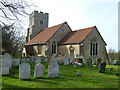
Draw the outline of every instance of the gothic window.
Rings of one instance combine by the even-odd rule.
[[[41,19],[40,24],[43,24],[43,21]]]
[[[53,42],[52,47],[52,54],[56,53],[56,46],[55,42]]]
[[[90,55],[97,55],[98,53],[98,46],[97,42],[91,42],[90,47]]]

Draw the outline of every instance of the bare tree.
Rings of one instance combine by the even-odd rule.
[[[110,48],[109,47],[108,53],[109,59],[113,60],[116,59],[115,50]]]
[[[5,25],[11,22],[13,22],[11,23],[18,21],[22,21],[19,19],[21,15],[22,16],[28,15],[27,10],[26,12],[26,8],[31,6],[30,4],[29,6],[25,0],[0,0],[0,24]]]

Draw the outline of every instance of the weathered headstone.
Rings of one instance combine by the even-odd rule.
[[[34,71],[34,78],[43,77],[44,77],[44,66],[40,63],[36,65]]]
[[[99,72],[101,73],[105,73],[105,71],[106,63],[104,62],[100,65],[100,69]]]
[[[1,71],[2,75],[9,75],[9,67],[4,66],[3,68],[2,66],[2,73]]]
[[[92,60],[93,59],[89,58],[87,60],[88,67],[92,67]]]
[[[74,61],[74,49],[71,45],[69,49],[70,51],[70,63],[72,63],[73,65]]]
[[[19,79],[30,79],[30,64],[28,63],[21,63],[19,66]]]
[[[41,58],[42,57],[38,56],[36,58],[36,65],[40,63],[41,63]]]
[[[96,62],[96,67],[100,67],[102,61],[101,58],[98,58]]]
[[[54,54],[52,58],[50,61],[48,68],[48,77],[59,77],[59,65],[55,57],[54,58]]]
[[[70,56],[70,63],[72,63],[73,65],[74,59],[74,54],[71,53]]]
[[[9,69],[11,69],[12,61],[12,56],[7,53],[5,53],[2,57],[2,67],[9,67]]]
[[[68,65],[69,63],[69,57],[67,56],[65,56],[64,61],[64,65]]]
[[[63,64],[62,55],[60,54],[58,58],[58,62],[61,64]]]
[[[13,59],[13,66],[19,66],[20,62],[20,59]]]

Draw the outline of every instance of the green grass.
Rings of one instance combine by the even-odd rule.
[[[96,68],[96,66],[94,66],[91,68],[89,68],[85,65],[82,67],[73,68],[73,65],[66,65],[68,66],[60,65],[59,68],[59,78],[48,78],[48,67],[44,62],[45,69],[44,78],[35,79],[34,76],[34,65],[31,65],[31,79],[29,80],[19,80],[19,68],[17,67],[12,68],[12,74],[11,72],[10,76],[2,76],[2,87],[5,88],[118,88],[118,76],[115,76],[116,71],[117,73],[118,67],[119,66],[111,65],[107,65],[106,68],[106,73],[99,73],[99,68]],[[81,76],[76,76],[76,73],[79,72],[83,75]],[[110,68],[113,67],[114,69],[114,71],[110,71],[109,68]]]

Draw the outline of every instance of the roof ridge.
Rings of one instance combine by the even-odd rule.
[[[80,31],[92,28],[97,27],[95,25],[87,28],[86,28],[75,30],[73,31]]]

